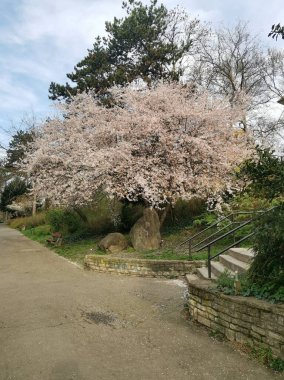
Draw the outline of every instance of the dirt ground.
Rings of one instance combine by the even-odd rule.
[[[215,341],[209,337],[207,331],[182,317],[183,295],[186,289],[182,281],[150,279],[87,272],[33,241],[28,240],[18,232],[0,224],[0,380],[127,380],[178,380],[182,379],[199,380],[257,380],[280,379],[283,375],[277,375],[233,349],[229,343]]]

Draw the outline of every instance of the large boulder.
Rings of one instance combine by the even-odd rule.
[[[152,209],[145,209],[142,217],[135,223],[130,232],[130,236],[131,242],[135,250],[150,250],[159,249],[161,242],[160,227],[160,223],[158,215],[156,211]]]
[[[98,247],[103,250],[107,253],[117,253],[122,251],[127,248],[128,244],[127,240],[126,239],[121,233],[110,233],[99,242]]]

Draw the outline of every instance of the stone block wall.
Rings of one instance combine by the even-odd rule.
[[[184,276],[185,274],[194,273],[197,267],[201,267],[204,263],[203,261],[192,261],[170,260],[153,260],[115,257],[104,255],[87,255],[84,260],[85,268],[102,272],[112,272],[120,274],[133,275],[145,277],[165,277],[170,278]]]
[[[284,360],[284,305],[275,305],[252,297],[230,296],[218,293],[208,286],[208,284],[203,284],[197,281],[189,281],[188,285],[189,291],[189,311],[193,319],[206,326],[214,331],[219,331],[225,335],[228,340],[243,343],[252,343],[261,344],[272,349],[273,354]]]

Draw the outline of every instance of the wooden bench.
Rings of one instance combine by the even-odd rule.
[[[50,244],[52,244],[57,246],[61,246],[63,241],[62,234],[59,232],[54,232],[49,239],[45,240]]]

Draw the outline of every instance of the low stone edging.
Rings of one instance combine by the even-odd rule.
[[[273,354],[284,360],[284,305],[277,305],[269,303],[265,301],[256,299],[252,297],[230,296],[215,292],[208,284],[208,281],[194,281],[188,280],[189,298],[189,312],[193,319],[215,331],[219,331],[226,336],[227,340],[243,343],[252,343],[261,344],[272,349]]]
[[[167,260],[163,260],[124,258],[115,257],[104,255],[86,255],[84,261],[85,268],[101,272],[112,272],[120,274],[133,275],[145,277],[165,277],[169,278],[182,276],[186,274],[194,273],[197,268],[204,265],[204,261]]]

